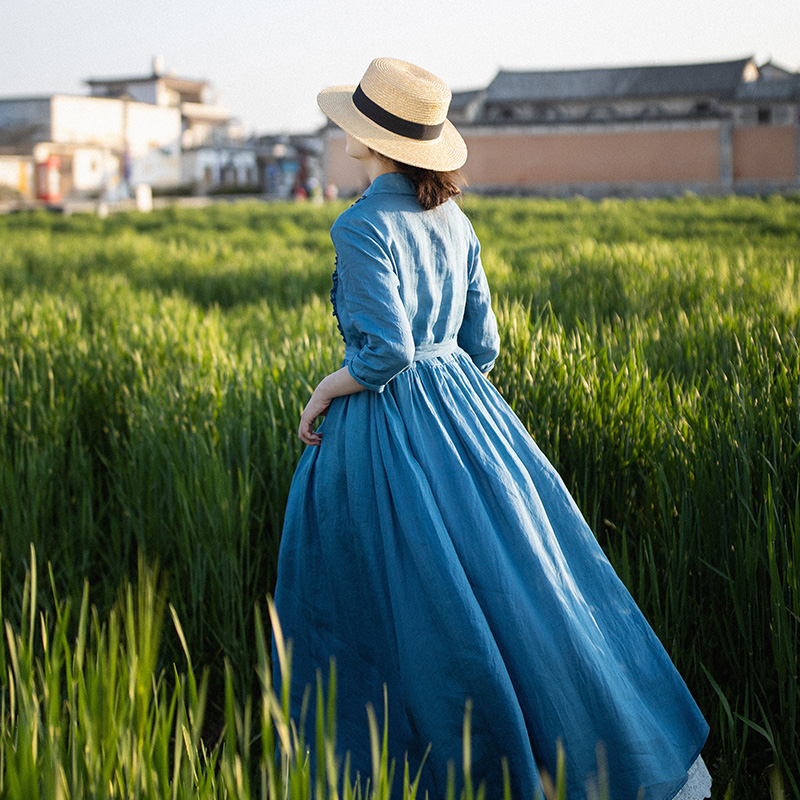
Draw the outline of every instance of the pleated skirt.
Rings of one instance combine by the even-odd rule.
[[[371,774],[366,707],[371,703],[382,723],[386,686],[390,754],[401,773],[407,758],[412,777],[423,761],[421,787],[432,798],[444,798],[449,762],[461,771],[463,721],[467,700],[471,703],[472,774],[475,781],[486,781],[488,798],[501,796],[503,759],[508,763],[514,798],[533,798],[544,773],[555,776],[559,744],[565,751],[569,798],[582,798],[597,775],[599,747],[607,763],[613,800],[669,800],[682,788],[707,736],[709,727],[669,657],[604,554],[564,484],[505,401],[462,351],[417,362],[390,382],[382,393],[367,391],[334,400],[321,428],[322,445],[306,449],[295,473],[286,510],[275,599],[284,635],[293,642],[292,707],[299,714],[304,690],[335,660],[339,751],[351,753],[351,773]]]

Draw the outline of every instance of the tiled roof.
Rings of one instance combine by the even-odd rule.
[[[589,69],[554,71],[500,71],[487,88],[487,102],[586,100],[673,95],[708,94],[720,97],[732,97],[742,83],[745,69],[753,59],[746,58],[732,61],[698,64]]]
[[[742,84],[737,90],[735,96],[737,100],[768,101],[795,101],[800,100],[800,76],[793,76],[788,78],[760,80]]]
[[[480,89],[475,90],[455,91],[452,93],[452,97],[450,105],[451,110],[463,109],[478,98],[485,90]]]

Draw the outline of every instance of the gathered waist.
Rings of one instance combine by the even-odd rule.
[[[415,349],[413,360],[415,362],[427,360],[452,354],[460,349],[456,339],[452,339],[432,344],[418,345]],[[350,359],[356,356],[360,352],[361,348],[354,345],[345,345],[345,360]]]

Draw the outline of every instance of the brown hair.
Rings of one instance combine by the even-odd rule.
[[[461,191],[459,184],[464,185],[465,181],[460,171],[438,171],[412,166],[378,154],[379,158],[392,164],[396,171],[410,178],[414,186],[417,200],[424,210],[430,210],[442,204],[452,197],[460,195]]]

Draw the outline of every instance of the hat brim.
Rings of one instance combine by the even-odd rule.
[[[449,120],[445,120],[442,131],[436,139],[423,141],[401,136],[383,128],[360,112],[354,105],[352,98],[356,86],[334,86],[319,92],[316,102],[327,117],[346,132],[378,153],[405,164],[437,171],[449,171],[458,169],[466,162],[467,148],[464,140]]]

